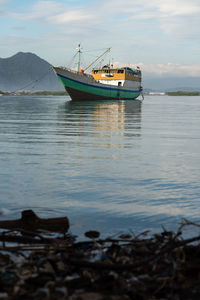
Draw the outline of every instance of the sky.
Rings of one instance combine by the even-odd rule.
[[[53,65],[67,66],[69,62],[75,53],[77,45],[81,43],[82,50],[86,58],[86,62],[95,58],[100,49],[111,47],[112,62],[121,65],[140,66],[146,76],[193,76],[200,76],[200,0],[93,0],[24,0],[0,0],[0,58],[7,58],[19,52],[31,52],[46,60]]]

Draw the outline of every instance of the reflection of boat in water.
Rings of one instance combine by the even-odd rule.
[[[129,114],[133,116],[136,115],[141,115],[142,102],[139,100],[135,99],[135,101],[127,101],[121,100],[116,102],[115,100],[107,101],[97,100],[92,102],[90,101],[86,101],[84,102],[80,101],[76,101],[74,102],[68,101],[64,104],[65,106],[65,112],[68,113],[72,113],[74,112],[78,114],[81,112],[87,115],[88,113],[93,114],[99,111],[103,113],[112,113],[114,109],[114,111],[122,114]]]
[[[86,101],[85,102],[79,101],[69,101],[62,105],[59,110],[59,119],[62,119],[66,125],[65,135],[67,135],[70,131],[70,135],[74,132],[80,138],[79,143],[82,143],[82,138],[87,136],[90,140],[89,144],[91,148],[95,145],[98,148],[125,148],[123,137],[127,136],[130,137],[136,137],[140,136],[141,124],[141,120],[142,102],[137,100],[133,101],[104,101]]]
[[[98,69],[96,68],[92,70],[92,74],[84,73],[93,63],[91,64],[84,70],[80,68],[80,54],[81,52],[79,44],[78,51],[79,58],[78,65],[78,70],[76,71],[69,69],[61,67],[53,67],[53,69],[63,85],[66,90],[69,94],[72,100],[76,100],[80,101],[85,100],[93,101],[98,100],[133,100],[137,98],[142,91],[141,82],[141,72],[139,68],[133,69],[128,67],[118,68],[114,68],[113,65],[108,64],[103,67]],[[104,54],[110,50],[110,48],[105,51]],[[95,62],[99,59],[97,58]]]

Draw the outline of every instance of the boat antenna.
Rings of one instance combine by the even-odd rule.
[[[88,69],[98,60],[108,52],[112,49],[111,48],[107,48],[105,52],[104,50],[104,53],[99,56],[83,71],[86,71]]]

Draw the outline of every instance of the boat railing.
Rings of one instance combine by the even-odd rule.
[[[61,69],[69,71],[77,75],[81,76],[85,76],[89,78],[94,80],[95,81],[92,75],[88,74],[89,73],[79,72],[78,71],[65,67],[61,66],[58,68],[62,68]]]
[[[59,67],[60,68],[64,70],[70,71],[72,73],[76,74],[76,76],[80,76],[80,78],[83,78],[84,77],[88,79],[90,83],[91,81],[93,82],[97,82],[92,75],[87,73],[81,72],[79,72],[75,70],[65,67],[61,67],[63,66]]]
[[[58,67],[61,69],[66,70],[76,74],[77,72],[78,74],[78,72],[72,69],[66,67],[60,66]]]

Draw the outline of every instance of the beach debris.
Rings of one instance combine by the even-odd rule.
[[[176,232],[168,231],[163,228],[163,232],[147,236],[145,232],[137,236],[131,233],[117,235],[100,239],[100,233],[85,233],[85,237],[90,237],[90,241],[79,241],[71,235],[46,237],[43,233],[32,235],[32,230],[29,237],[26,230],[26,237],[22,231],[4,230],[0,237],[1,244],[0,249],[0,299],[42,299],[46,300],[53,299],[86,300],[130,300],[134,299],[143,300],[187,300],[200,299],[200,287],[199,283],[200,273],[200,235],[185,239],[182,234],[183,227],[197,225],[185,220]],[[17,236],[14,244],[4,237]],[[16,239],[21,237],[30,239],[27,243]]]
[[[85,236],[91,239],[94,239],[99,238],[100,234],[98,231],[90,230],[92,231],[89,231],[85,232]]]

